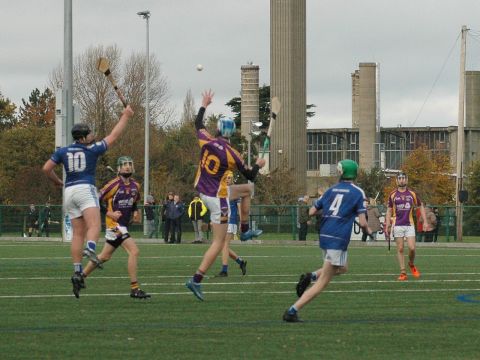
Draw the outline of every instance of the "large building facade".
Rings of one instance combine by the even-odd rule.
[[[406,128],[400,127],[380,129],[380,139],[378,143],[371,143],[371,152],[377,154],[366,169],[377,167],[387,170],[400,169],[403,163],[410,153],[419,147],[424,146],[432,153],[439,153],[449,156],[452,168],[456,168],[457,126],[448,127],[412,127]],[[307,134],[307,192],[314,194],[318,185],[322,183],[322,178],[336,176],[336,166],[339,161],[346,158],[361,162],[361,152],[360,148],[361,136],[360,129],[338,128],[336,129],[308,129]],[[480,127],[465,127],[465,144],[464,161],[466,169],[472,162],[480,159]]]

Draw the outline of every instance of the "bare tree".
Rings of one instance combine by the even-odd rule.
[[[104,57],[108,59],[111,71],[135,112],[135,118],[138,120],[144,116],[145,93],[146,89],[145,82],[145,56],[133,52],[122,67],[121,58],[121,50],[115,45],[106,47],[98,46],[89,48],[83,53],[75,57],[73,69],[74,101],[79,105],[83,117],[95,130],[101,136],[106,134],[118,117],[121,107],[113,89],[107,79],[97,69],[97,62],[100,57]],[[159,64],[154,55],[151,55],[149,73],[150,95],[150,113],[151,125],[162,126],[170,120],[173,115],[173,110],[168,102],[169,89],[166,78],[162,75]],[[59,66],[50,73],[50,86],[54,91],[63,85],[63,69]],[[133,121],[138,127],[141,123]]]
[[[191,89],[189,89],[184,100],[183,107],[183,112],[181,116],[180,120],[182,123],[187,122],[193,122],[195,118],[197,109],[196,110],[194,99],[192,94]]]

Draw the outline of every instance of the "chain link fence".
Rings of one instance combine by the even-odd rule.
[[[263,230],[262,240],[296,240],[298,236],[298,215],[299,205],[278,206],[274,205],[252,205],[250,217],[251,228],[258,228]],[[29,217],[29,205],[0,205],[0,237],[28,237],[31,225]],[[46,237],[48,232],[48,236],[54,238],[62,237],[63,225],[62,207],[58,205],[50,205],[50,218],[45,220],[45,205],[36,205],[38,212],[38,220],[31,232],[32,237]],[[451,242],[456,241],[456,223],[454,206],[429,206],[438,210],[436,235],[437,242]],[[464,217],[463,230],[463,241],[470,242],[480,242],[480,206],[463,206]],[[155,206],[155,227],[154,238],[163,240],[164,220],[161,215],[162,206]],[[186,213],[182,218],[182,239],[188,241],[194,239],[193,226]],[[147,237],[144,233],[143,224],[132,224],[129,228],[130,232],[134,238],[140,238]],[[308,230],[308,240],[317,240],[316,220],[314,216]],[[360,232],[359,226],[354,225],[352,232],[352,239],[357,239]],[[380,213],[385,214],[385,207],[379,206]],[[207,212],[204,220],[208,225],[209,219]],[[138,208],[143,213],[143,206]],[[103,217],[102,229],[105,227]],[[416,240],[423,241],[421,236]],[[207,231],[207,240],[209,235]],[[383,221],[384,217],[379,220]]]

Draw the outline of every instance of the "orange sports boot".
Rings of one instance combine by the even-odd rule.
[[[408,262],[410,263],[409,264],[410,270],[412,274],[415,278],[419,278],[420,277],[420,273],[413,263]]]
[[[405,272],[401,272],[401,273],[398,278],[397,280],[401,281],[405,281],[408,280],[407,274]]]

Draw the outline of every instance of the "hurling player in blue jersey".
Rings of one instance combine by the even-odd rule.
[[[315,201],[309,212],[312,217],[319,210],[323,210],[319,235],[320,248],[323,252],[323,267],[311,273],[302,274],[297,285],[297,294],[300,298],[284,313],[283,320],[289,322],[300,322],[297,312],[322,292],[330,282],[333,276],[342,274],[347,271],[347,252],[354,220],[358,215],[360,225],[368,234],[372,233],[368,226],[366,218],[365,196],[364,191],[352,182],[357,176],[358,166],[355,161],[346,159],[339,162],[338,169],[340,176],[340,182],[328,189],[320,198]],[[317,280],[310,289],[306,290],[313,280]]]
[[[64,205],[65,211],[71,218],[73,230],[73,236],[71,246],[71,252],[74,268],[74,274],[71,279],[73,286],[73,293],[78,299],[80,290],[85,287],[82,275],[82,255],[86,256],[101,267],[101,263],[98,259],[95,252],[100,233],[101,221],[99,201],[95,184],[95,176],[97,160],[103,154],[114,144],[126,127],[128,120],[134,113],[128,105],[122,113],[120,119],[111,132],[103,140],[96,142],[88,125],[84,123],[75,124],[71,131],[74,143],[68,146],[57,149],[51,157],[43,166],[43,171],[54,184],[60,187],[64,186]],[[62,163],[66,174],[65,184],[55,173],[53,168]],[[87,248],[82,252],[83,245],[86,238]]]
[[[227,232],[224,246],[222,250],[222,268],[220,272],[217,276],[222,277],[228,277],[228,261],[231,257],[239,266],[242,272],[242,276],[246,274],[247,267],[247,261],[243,259],[234,252],[230,247],[230,243],[234,236],[237,232],[241,205],[241,198],[236,199],[229,199],[230,215],[229,213]],[[227,176],[226,180],[228,186],[234,185],[233,172],[229,170],[226,172]],[[257,233],[258,234],[264,233],[260,229]]]

